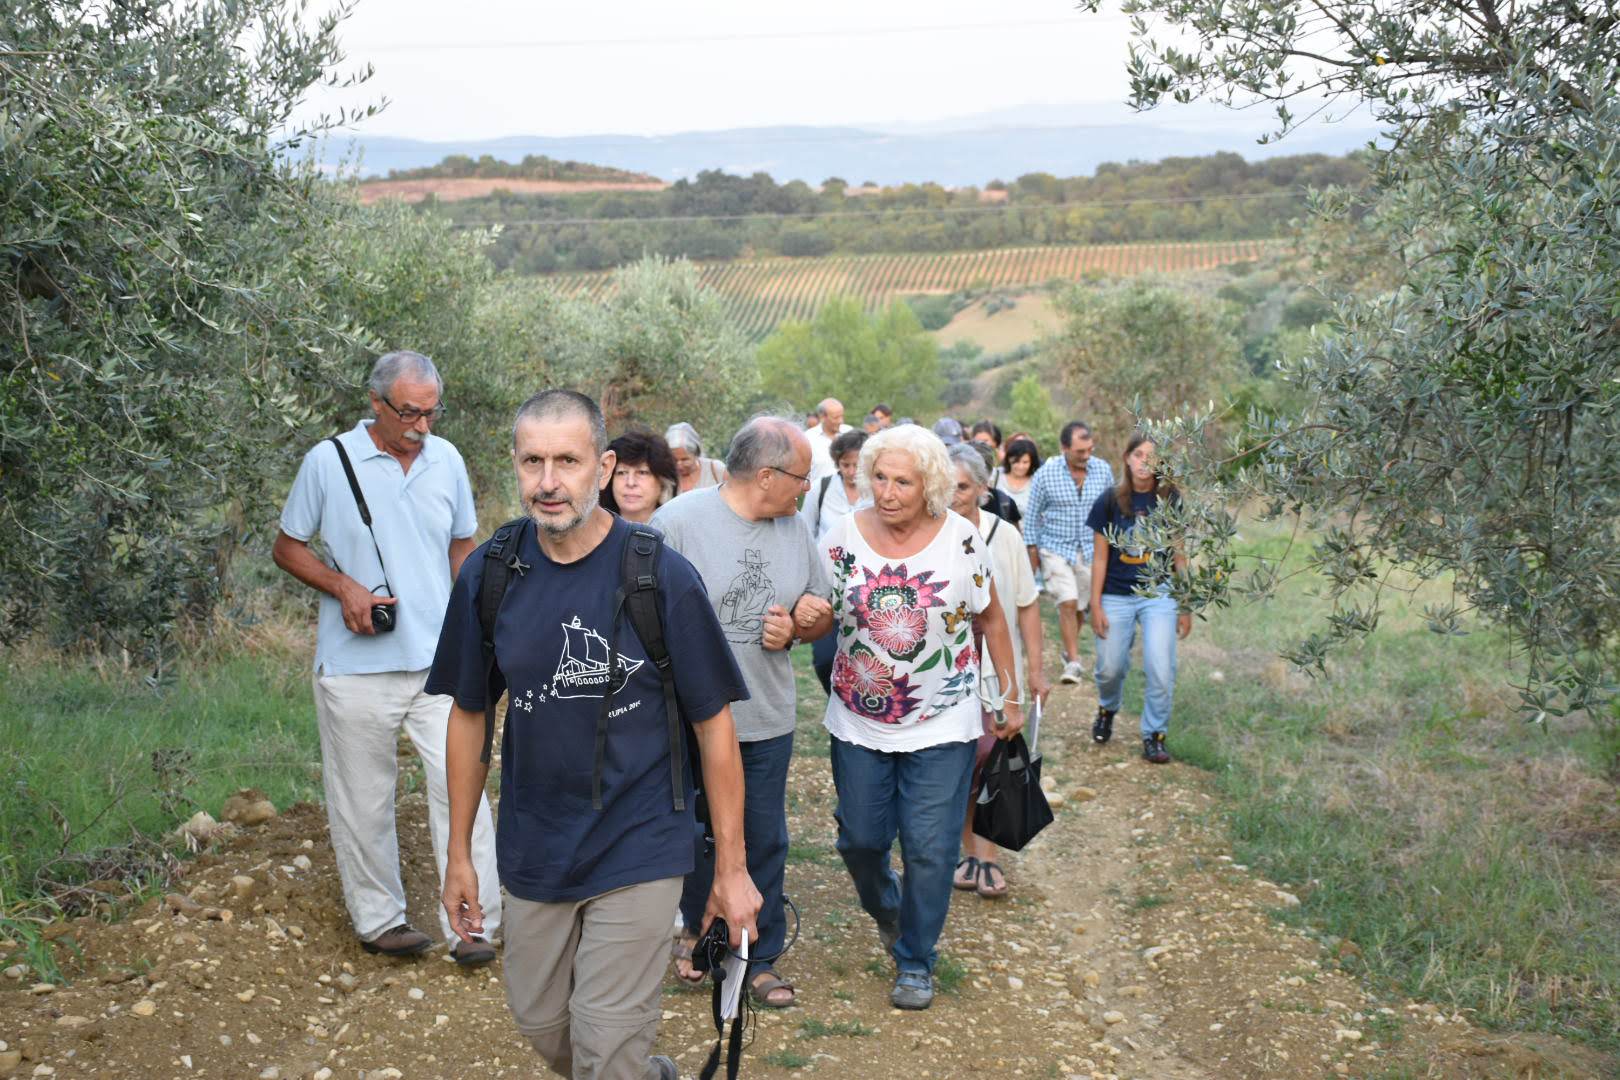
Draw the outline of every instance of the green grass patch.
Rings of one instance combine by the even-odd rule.
[[[858,1021],[843,1021],[830,1023],[814,1018],[807,1018],[799,1024],[798,1038],[809,1039],[838,1036],[847,1037],[864,1037],[874,1034],[874,1029]]]
[[[953,955],[941,952],[938,956],[933,973],[937,989],[942,993],[956,994],[968,976],[968,970],[964,962]]]
[[[788,864],[834,865],[839,861],[833,848],[829,845],[809,843],[790,843],[785,859]]]
[[[790,1070],[803,1068],[809,1065],[813,1059],[808,1055],[800,1052],[783,1049],[768,1054],[762,1059],[766,1064]]]
[[[177,683],[152,691],[134,675],[99,673],[88,665],[62,661],[35,662],[25,669],[15,660],[0,668],[0,757],[6,781],[0,787],[0,817],[8,840],[0,854],[0,911],[37,898],[41,881],[76,882],[107,871],[95,865],[94,853],[142,839],[157,840],[199,808],[217,815],[226,796],[243,787],[259,787],[279,806],[319,796],[319,752],[308,673],[282,659],[237,657],[198,671],[186,671]]]
[[[1356,942],[1345,963],[1406,994],[1463,1009],[1496,1028],[1546,1031],[1620,1050],[1620,889],[1620,809],[1614,786],[1615,734],[1578,719],[1532,726],[1521,719],[1510,683],[1514,661],[1500,635],[1481,627],[1462,637],[1444,638],[1426,631],[1420,612],[1450,592],[1433,583],[1408,600],[1396,594],[1371,640],[1333,655],[1326,674],[1310,680],[1276,657],[1317,625],[1326,608],[1308,577],[1287,583],[1271,601],[1219,611],[1184,644],[1170,743],[1176,758],[1214,771],[1238,859],[1303,896],[1304,905],[1281,916]],[[1265,527],[1245,526],[1249,552],[1280,553],[1279,538]]]

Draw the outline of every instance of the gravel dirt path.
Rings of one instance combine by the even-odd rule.
[[[891,968],[833,850],[832,789],[822,736],[803,727],[789,794],[793,836],[787,890],[803,913],[803,936],[779,967],[800,989],[796,1008],[761,1013],[743,1068],[749,1076],[820,1075],[863,1078],[1052,1077],[1236,1080],[1258,1077],[1590,1077],[1612,1075],[1613,1062],[1548,1036],[1494,1035],[1427,1003],[1377,997],[1338,964],[1354,945],[1315,939],[1275,918],[1299,898],[1232,861],[1206,776],[1186,766],[1149,767],[1137,757],[1132,718],[1121,716],[1116,742],[1100,749],[1089,742],[1090,693],[1085,687],[1056,690],[1043,733],[1046,774],[1056,794],[1057,822],[1024,853],[1005,860],[1011,893],[997,902],[958,892],[941,942],[943,991],[927,1013],[902,1013],[887,1005]],[[539,1062],[509,1024],[497,968],[464,972],[439,949],[414,961],[365,956],[348,930],[320,808],[301,804],[197,860],[168,897],[151,899],[117,923],[85,918],[50,927],[68,984],[46,988],[13,968],[0,983],[0,1076],[350,1078],[539,1076]],[[681,988],[668,979],[659,1045],[694,1076],[711,1046],[708,992]],[[432,864],[421,793],[401,795],[401,840],[415,925],[434,928]]]

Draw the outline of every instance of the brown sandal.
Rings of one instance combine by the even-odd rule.
[[[994,899],[1004,896],[1008,890],[1005,874],[997,862],[987,860],[980,860],[978,880],[976,891],[981,898]],[[1002,878],[999,888],[993,884],[991,875],[992,870]]]
[[[683,984],[694,987],[702,985],[708,973],[695,970],[692,965],[694,951],[698,938],[677,934],[672,940],[671,953],[675,961],[675,975]],[[681,970],[684,962],[686,970]]]
[[[779,1009],[787,1008],[796,1004],[796,991],[793,985],[780,978],[774,970],[768,967],[761,967],[749,981],[748,991],[751,1000],[760,1007]],[[787,1000],[772,1000],[770,995],[785,990],[789,994]]]

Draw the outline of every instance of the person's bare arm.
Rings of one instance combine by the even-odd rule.
[[[452,582],[458,577],[462,566],[466,558],[478,546],[475,537],[468,537],[459,539],[452,539],[449,546],[449,559],[451,578]]]
[[[987,651],[1004,693],[1008,700],[1004,708],[1007,723],[1005,727],[995,729],[993,733],[1000,739],[1010,739],[1023,727],[1021,712],[1016,702],[1019,696],[1018,678],[1014,663],[1010,634],[993,580],[990,589],[990,603],[978,617],[983,632]]]
[[[307,542],[299,540],[279,530],[272,548],[272,558],[277,566],[308,586],[339,599],[345,624],[352,633],[371,635],[375,633],[371,620],[370,610],[373,604],[393,604],[397,600],[387,596],[374,594],[348,575],[325,565],[310,548]]]
[[[757,916],[763,902],[748,874],[743,834],[744,778],[733,718],[728,704],[712,717],[694,725],[701,763],[705,793],[716,845],[713,884],[699,933],[705,933],[716,914],[724,919],[730,931],[730,945],[740,946],[742,930],[747,930],[750,941],[758,940]]]
[[[449,811],[449,832],[446,851],[447,857],[442,900],[454,932],[465,941],[483,933],[484,913],[479,902],[479,883],[471,856],[471,840],[475,819],[490,769],[480,760],[483,740],[484,716],[453,703],[447,727],[445,761]]]
[[[1044,673],[1042,653],[1044,646],[1044,636],[1038,600],[1017,609],[1017,620],[1026,658],[1027,682],[1027,700],[1033,702],[1036,698],[1044,699],[1050,688]]]

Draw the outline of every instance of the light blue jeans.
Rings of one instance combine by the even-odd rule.
[[[977,741],[953,742],[908,752],[881,752],[833,737],[831,741],[832,772],[837,793],[838,850],[843,857],[864,910],[881,925],[897,925],[900,932],[892,954],[899,973],[931,973],[937,960],[936,943],[942,930],[953,893],[952,882]],[[891,850],[899,837],[903,876],[892,869]]]
[[[1167,731],[1172,708],[1176,673],[1177,624],[1178,606],[1173,598],[1165,596],[1146,598],[1133,595],[1125,596],[1104,593],[1100,600],[1109,625],[1107,637],[1097,640],[1096,684],[1101,708],[1115,712],[1120,706],[1124,682],[1129,670],[1131,650],[1140,624],[1142,641],[1142,660],[1146,681],[1144,706],[1141,717],[1141,730],[1144,738]]]

